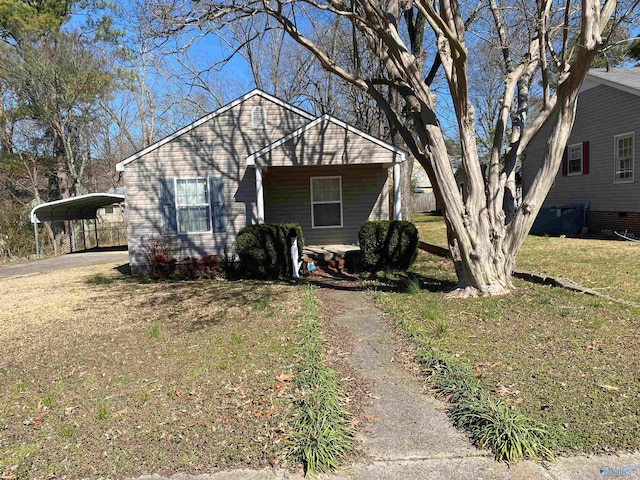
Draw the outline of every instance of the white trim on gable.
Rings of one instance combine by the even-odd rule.
[[[250,92],[242,96],[228,104],[201,118],[146,148],[140,151],[120,162],[116,166],[116,171],[123,172],[126,165],[164,145],[210,120],[233,108],[254,96],[258,95],[280,106],[300,115],[309,120],[315,119],[314,116],[259,89],[255,89]]]
[[[401,161],[405,161],[407,157],[407,152],[372,136],[350,125],[327,114],[324,114],[300,128],[258,151],[246,158],[248,167],[255,165],[255,160],[292,139],[300,136],[309,130],[326,120],[343,128],[350,132],[360,136],[371,142],[400,155]]]

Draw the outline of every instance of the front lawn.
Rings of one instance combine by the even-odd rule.
[[[299,289],[274,283],[201,281],[147,284],[124,278],[108,265],[1,281],[0,287],[0,472],[1,478],[100,477],[129,477],[148,473],[171,474],[177,471],[196,474],[231,467],[262,467],[279,463],[290,420],[286,413],[294,390],[290,380],[295,368],[296,331],[302,308]]]
[[[566,277],[584,286],[608,295],[628,300],[640,304],[640,291],[637,287],[640,281],[640,243],[615,240],[602,240],[560,237],[538,236],[529,235],[516,259],[516,268],[552,276]],[[418,229],[421,240],[446,247],[446,230],[443,218],[439,216],[415,215],[413,219]]]
[[[639,449],[640,442],[640,309],[562,289],[515,281],[518,291],[508,296],[462,300],[445,298],[442,291],[454,284],[455,275],[449,260],[421,253],[413,272],[421,281],[422,291],[412,293],[375,293],[378,304],[393,317],[413,326],[412,334],[428,339],[437,347],[469,365],[494,397],[500,399],[549,426],[555,452],[576,451],[594,452]],[[535,271],[565,276],[591,287],[603,287],[604,292],[637,301],[640,296],[633,288],[640,280],[640,270],[631,267],[640,261],[640,248],[625,243],[558,238],[532,237],[527,240],[519,266]],[[437,236],[445,234],[442,221],[431,220],[418,225],[423,239],[441,244]],[[581,258],[588,259],[588,265],[583,269],[573,261]]]

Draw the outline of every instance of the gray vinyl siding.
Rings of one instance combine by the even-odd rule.
[[[366,220],[389,219],[389,201],[388,188],[389,170],[379,165],[367,165],[308,167],[270,167],[264,176],[265,188],[265,219],[267,223],[289,222],[294,221],[301,224],[306,244],[358,244],[358,228]],[[342,184],[342,197],[343,227],[312,228],[311,211],[310,177],[340,176]]]
[[[395,161],[402,161],[399,154],[377,144],[328,120],[324,120],[300,135],[289,140],[256,160],[257,164],[267,166],[308,166],[345,165],[379,163],[391,163]]]
[[[589,142],[589,175],[562,176],[562,169],[558,173],[554,183],[542,207],[562,206],[571,203],[589,203],[589,208],[594,211],[631,212],[640,212],[640,167],[639,163],[640,147],[640,95],[635,95],[609,86],[601,85],[582,92],[579,97],[576,119],[567,145]],[[614,183],[614,136],[633,132],[635,137],[634,183]],[[544,158],[547,139],[552,128],[549,124],[535,136],[527,149],[523,163],[523,191],[525,196]]]
[[[180,257],[230,253],[237,233],[242,227],[252,223],[256,216],[255,170],[247,167],[245,158],[249,155],[309,122],[307,118],[256,95],[220,115],[163,145],[127,165],[124,174],[126,189],[130,262],[132,267],[144,263],[142,247],[146,239],[162,233],[161,178],[221,177],[223,181],[226,212],[226,232],[218,233],[213,232],[180,234],[165,236],[175,242]],[[251,129],[251,111],[258,103],[265,108],[268,127],[264,130]]]

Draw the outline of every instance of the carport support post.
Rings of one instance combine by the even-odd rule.
[[[70,220],[68,221],[69,229],[69,234],[70,248],[70,252],[73,253],[74,251],[74,237],[72,220]]]
[[[256,184],[257,214],[257,224],[264,224],[264,203],[263,180],[262,170],[259,165],[255,165]]]
[[[97,226],[97,220],[98,219],[94,218],[94,225],[96,244],[96,248],[99,248],[99,240]]]
[[[34,227],[35,242],[36,250],[36,258],[38,259],[40,258],[39,245],[38,227],[38,223],[36,222],[33,223]]]
[[[401,172],[401,164],[397,162],[393,164],[393,173],[394,195],[394,220],[402,220],[401,199],[401,184],[400,180]]]

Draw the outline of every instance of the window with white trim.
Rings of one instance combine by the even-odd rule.
[[[615,160],[615,173],[614,182],[619,183],[634,182],[634,132],[615,136],[614,148],[615,148],[614,156]]]
[[[226,228],[225,210],[224,203],[222,177],[201,177],[185,179],[177,178],[166,179],[162,181],[162,199],[163,229],[165,233],[225,232]]]
[[[583,171],[583,143],[578,143],[580,144],[575,144],[568,147],[567,166],[567,175],[581,175]]]
[[[266,113],[265,109],[261,106],[255,106],[251,112],[251,121],[252,129],[266,129]]]
[[[205,232],[211,230],[210,213],[208,189],[208,183],[206,178],[198,178],[194,179],[176,179],[176,186],[177,229],[179,233],[198,232]]]
[[[340,176],[334,176],[330,177],[311,177],[310,181],[311,185],[311,204],[312,228],[319,228],[342,227],[343,220],[342,215],[342,189]]]

